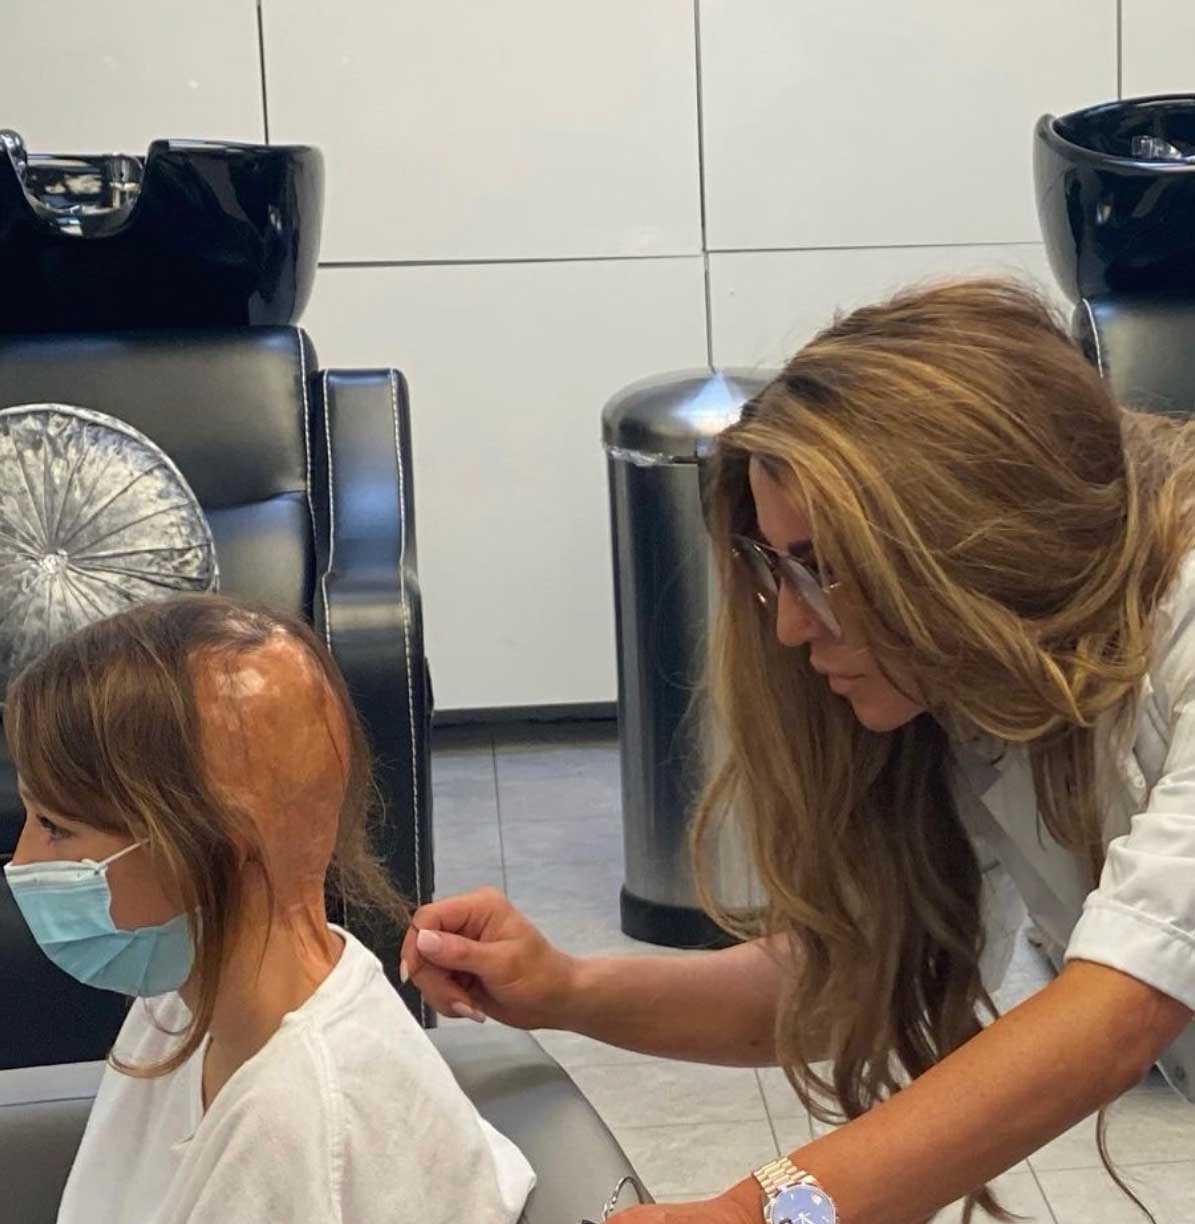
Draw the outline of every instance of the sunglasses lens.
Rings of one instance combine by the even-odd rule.
[[[826,594],[808,569],[798,561],[792,558],[785,557],[781,560],[786,577],[790,579],[802,599],[813,613],[835,637],[841,637],[841,629]]]
[[[735,553],[751,577],[763,602],[770,603],[775,597],[777,593],[776,579],[766,557],[748,539],[736,542]]]

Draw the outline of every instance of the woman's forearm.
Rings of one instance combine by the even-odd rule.
[[[624,956],[578,960],[575,980],[562,1025],[606,1043],[658,1056],[732,1066],[763,1066],[775,1063],[774,1026],[785,973],[762,940],[719,951],[702,953],[699,957],[659,956]]]
[[[794,1162],[815,1175],[838,1202],[843,1224],[914,1224],[982,1185],[1131,1087],[1191,1020],[1189,1009],[1131,977],[1095,964],[1074,962],[1047,988],[1005,1016],[885,1104],[792,1154]],[[759,1193],[749,1181],[736,1188],[746,1203]]]

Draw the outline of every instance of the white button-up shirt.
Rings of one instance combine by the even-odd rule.
[[[1108,764],[1104,836],[1106,860],[1098,888],[1091,890],[1081,860],[1058,844],[1037,818],[1037,805],[1027,752],[1023,747],[985,743],[956,747],[955,789],[960,815],[977,844],[985,870],[989,947],[983,970],[990,990],[1010,955],[1015,899],[1001,889],[1001,875],[1007,873],[1034,921],[1067,958],[1103,963],[1145,982],[1195,1010],[1195,555],[1188,558],[1158,612],[1152,666],[1142,685],[1136,729]],[[1170,1085],[1195,1103],[1195,1027],[1191,1025],[1158,1062]]]

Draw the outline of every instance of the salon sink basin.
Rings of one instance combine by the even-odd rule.
[[[1034,165],[1038,210],[1049,261],[1060,285],[1073,301],[1108,294],[1190,294],[1195,291],[1195,94],[1173,94],[1124,100],[1091,107],[1060,117],[1044,115],[1035,128]]]
[[[40,154],[27,151],[18,133],[0,130],[0,333],[285,324],[297,321],[309,297],[317,265],[323,202],[323,159],[317,148],[173,140],[154,140],[146,154]]]

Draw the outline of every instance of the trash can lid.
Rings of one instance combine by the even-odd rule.
[[[739,418],[744,403],[774,379],[780,371],[768,369],[730,369],[712,372],[709,368],[673,372],[644,379],[621,390],[609,401],[603,413],[603,444],[618,457],[641,463],[694,462],[705,454],[716,436]]]

